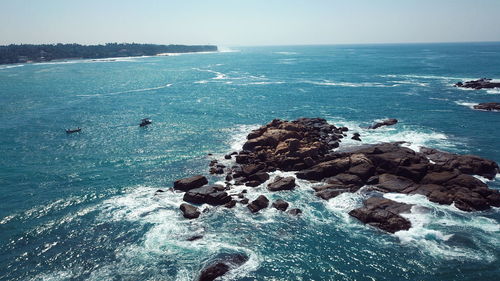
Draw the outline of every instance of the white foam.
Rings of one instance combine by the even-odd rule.
[[[395,201],[414,205],[409,213],[401,215],[410,221],[412,226],[409,230],[396,232],[395,235],[404,244],[416,246],[423,251],[433,256],[448,259],[460,259],[485,260],[492,261],[496,259],[494,253],[465,246],[454,246],[451,240],[457,233],[456,231],[470,233],[479,230],[486,233],[481,239],[473,239],[473,242],[478,245],[486,243],[500,243],[500,225],[494,220],[477,214],[473,214],[461,211],[452,205],[441,205],[431,202],[424,195],[409,195],[393,193],[386,193],[384,197]],[[477,247],[479,249],[483,247]]]
[[[496,88],[492,89],[489,89],[485,91],[489,94],[496,94],[494,95],[499,94],[500,94],[500,88]]]
[[[310,81],[306,80],[301,82],[304,83],[323,86],[327,86],[348,87],[394,87],[398,85],[386,85],[381,83],[369,82],[360,82],[356,83],[350,82],[334,82],[329,80],[317,81]]]
[[[346,145],[351,146],[356,146],[366,144],[373,144],[391,142],[405,141],[408,142],[402,145],[418,152],[422,146],[437,146],[440,148],[453,148],[454,144],[448,140],[448,138],[445,134],[427,129],[410,126],[406,126],[400,123],[393,126],[384,126],[374,130],[366,127],[360,127],[356,122],[345,121],[341,119],[337,119],[335,120],[329,120],[330,123],[339,126],[345,126],[349,128],[348,137],[342,139],[341,148]],[[361,133],[362,142],[352,140],[350,134],[356,132]]]
[[[75,96],[84,97],[92,97],[101,96],[116,95],[130,93],[136,92],[140,92],[151,91],[170,87],[174,84],[169,83],[161,86],[148,88],[144,88],[131,90],[114,92],[107,93],[101,94],[85,94],[77,95]]]
[[[454,103],[458,105],[464,106],[469,108],[474,109],[473,107],[475,107],[473,106],[479,104],[477,103],[470,102],[460,101],[455,101]]]
[[[17,65],[0,65],[0,70],[9,69],[21,67],[26,66],[23,64],[19,64]]]
[[[281,51],[279,52],[274,52],[274,54],[287,55],[295,55],[299,54],[297,52]]]

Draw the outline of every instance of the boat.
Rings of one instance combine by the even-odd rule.
[[[81,128],[76,128],[78,129],[66,129],[66,133],[69,134],[79,132],[81,131]]]
[[[142,127],[152,124],[152,122],[149,118],[145,118],[143,119],[142,119],[140,124],[138,125],[141,127]]]

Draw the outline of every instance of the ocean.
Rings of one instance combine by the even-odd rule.
[[[222,280],[497,280],[500,275],[500,212],[498,208],[482,212],[467,213],[450,206],[435,204],[418,195],[386,194],[393,200],[421,205],[426,211],[404,215],[412,222],[413,228],[390,235],[365,225],[348,215],[348,211],[361,206],[362,199],[358,193],[345,193],[328,201],[315,197],[308,181],[298,181],[299,188],[291,192],[268,192],[264,186],[249,189],[248,198],[252,200],[262,193],[272,199],[283,198],[304,212],[300,217],[286,216],[271,207],[253,215],[242,204],[230,209],[212,207],[197,220],[185,220],[179,210],[183,194],[168,192],[155,195],[156,190],[169,188],[176,179],[199,174],[208,174],[208,162],[241,148],[249,131],[276,118],[291,120],[301,117],[321,117],[338,126],[344,125],[360,133],[364,144],[407,140],[415,150],[425,146],[462,154],[474,154],[500,162],[500,113],[471,110],[473,103],[500,101],[500,89],[466,90],[453,87],[453,83],[484,77],[500,79],[500,43],[472,43],[468,44],[424,44],[240,47],[222,52],[103,60],[79,60],[17,65],[0,65],[0,187],[0,280],[195,280],[203,266],[227,254],[245,253],[250,259],[240,267],[228,273]],[[372,130],[365,129],[374,121],[385,118],[398,118],[398,125]],[[142,118],[152,118],[153,124],[145,129],[137,126]],[[500,179],[487,182],[490,188],[500,189]],[[65,129],[81,127],[81,133],[66,134]],[[204,237],[194,242],[185,239],[198,234]],[[209,181],[213,183],[224,179],[210,175]],[[294,172],[276,172],[272,175],[290,175]],[[357,145],[349,140],[344,144]]]

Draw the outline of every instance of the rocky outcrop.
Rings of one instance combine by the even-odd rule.
[[[413,205],[396,202],[388,199],[377,197],[372,197],[364,201],[364,207],[352,210],[348,214],[365,223],[388,232],[393,233],[403,230],[407,230],[411,227],[411,223],[399,214],[404,213],[408,213]]]
[[[500,82],[495,82],[494,83],[492,79],[485,78],[481,78],[481,79],[464,82],[459,82],[455,84],[455,87],[467,88],[479,90],[477,89],[483,89],[500,88]]]
[[[410,211],[410,205],[399,203],[379,197],[386,193],[419,194],[438,204],[452,205],[464,211],[478,211],[500,206],[500,194],[497,190],[489,189],[486,184],[474,177],[475,174],[492,180],[499,171],[498,163],[473,155],[459,155],[423,147],[418,153],[406,147],[404,142],[375,144],[339,148],[343,138],[347,136],[348,128],[331,125],[321,118],[302,118],[294,121],[274,120],[268,124],[250,132],[241,152],[230,154],[226,159],[232,159],[231,155],[235,155],[236,164],[231,167],[226,167],[215,160],[211,161],[211,168],[222,169],[228,174],[220,176],[227,178],[226,186],[216,185],[206,185],[206,178],[199,176],[180,180],[173,184],[175,189],[187,191],[184,195],[184,201],[196,204],[224,205],[228,208],[240,208],[246,204],[251,213],[255,213],[269,206],[269,201],[263,194],[250,203],[243,193],[228,195],[225,190],[231,189],[233,185],[244,185],[254,188],[261,188],[266,182],[268,191],[292,192],[296,187],[295,177],[277,177],[269,183],[270,173],[277,170],[284,171],[294,171],[297,178],[317,183],[313,187],[316,196],[327,201],[345,192],[356,192],[365,185],[371,196],[364,203],[364,207],[353,210],[349,213],[363,222],[392,233],[396,231],[408,229],[412,224],[400,214]],[[302,212],[298,209],[289,209],[288,203],[278,200],[273,203],[274,208],[296,215]],[[395,124],[397,120],[388,119],[371,128]]]
[[[197,207],[184,203],[183,202],[180,206],[180,210],[182,211],[184,217],[190,219],[194,219],[199,217],[201,213],[200,212]]]
[[[399,122],[398,121],[397,119],[391,118],[392,119],[387,119],[380,122],[377,122],[370,126],[369,129],[375,129],[379,128],[383,126],[389,126],[394,125]]]
[[[198,188],[208,183],[208,182],[207,178],[201,175],[197,175],[192,177],[180,179],[174,182],[174,189],[175,189],[183,191],[188,191],[192,189]]]
[[[198,281],[212,281],[221,276],[222,276],[232,269],[236,268],[248,261],[248,256],[241,254],[233,254],[223,258],[221,261],[218,261],[207,266],[201,271]]]
[[[477,110],[492,111],[500,111],[500,103],[496,102],[491,102],[489,103],[481,103],[473,106],[473,108]]]

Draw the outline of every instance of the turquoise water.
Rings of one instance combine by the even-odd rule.
[[[337,125],[345,125],[359,132],[364,142],[409,140],[414,148],[424,145],[461,153],[472,153],[500,162],[500,114],[470,110],[471,103],[500,101],[500,90],[467,91],[451,87],[455,82],[483,77],[500,79],[500,43],[448,44],[248,47],[221,53],[119,59],[115,61],[77,61],[0,66],[0,147],[0,280],[194,280],[203,265],[229,253],[246,253],[251,260],[227,276],[226,280],[477,280],[495,280],[500,274],[500,214],[498,209],[476,213],[464,213],[453,207],[436,205],[419,196],[386,195],[393,199],[427,207],[408,216],[414,228],[389,235],[365,226],[348,216],[347,212],[362,203],[361,194],[344,194],[327,202],[316,198],[307,182],[300,182],[296,191],[269,194],[264,187],[250,190],[248,197],[253,199],[262,193],[273,199],[282,198],[304,211],[303,217],[293,218],[271,209],[252,216],[243,205],[232,209],[212,208],[198,220],[190,221],[183,219],[178,209],[183,195],[168,192],[155,196],[157,188],[168,188],[177,178],[208,172],[208,162],[240,147],[248,131],[275,118],[322,117]],[[372,131],[362,129],[374,120],[388,117],[400,119],[398,126]],[[139,128],[138,123],[147,116],[155,122],[149,128]],[[65,128],[83,128],[80,134],[65,135]],[[205,237],[192,243],[185,240],[195,233]],[[498,178],[487,183],[493,188],[500,188]]]

